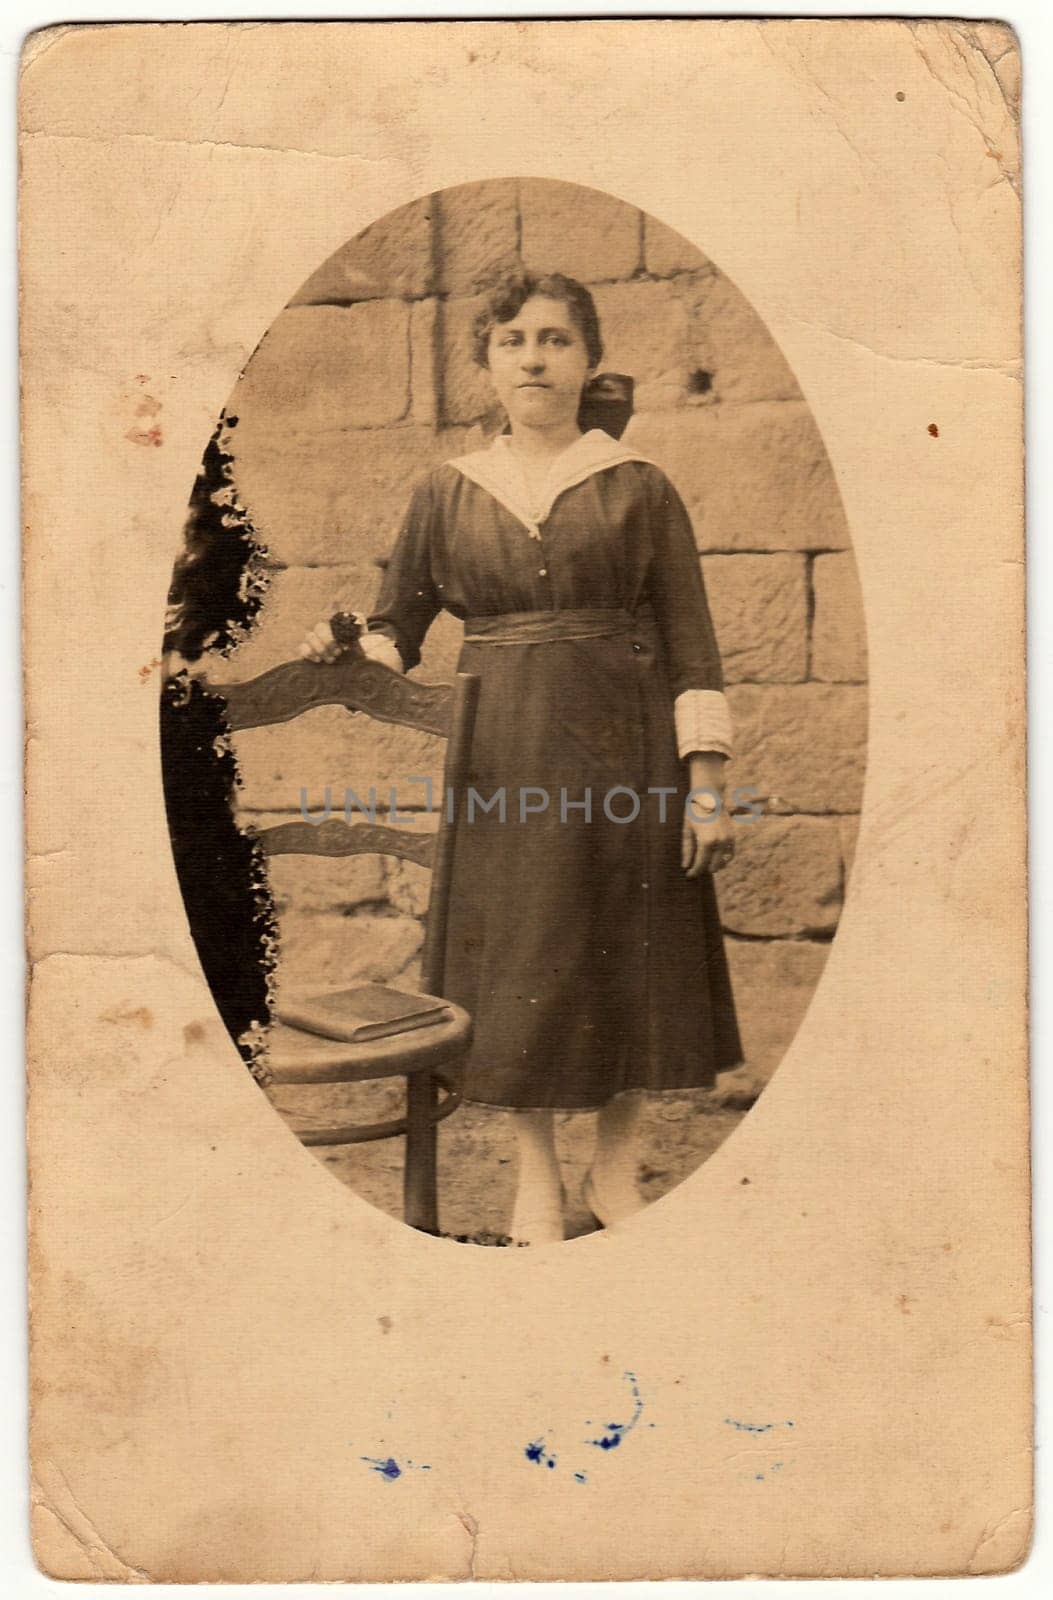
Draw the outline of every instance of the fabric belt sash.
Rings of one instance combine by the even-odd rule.
[[[471,616],[465,619],[464,643],[495,644],[520,644],[594,638],[626,636],[636,633],[651,637],[656,627],[653,609],[645,605],[634,612],[615,608],[507,613],[489,616]]]

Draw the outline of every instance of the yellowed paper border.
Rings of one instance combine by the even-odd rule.
[[[950,22],[698,22],[92,27],[36,36],[22,68],[23,308],[30,814],[35,1539],[39,1561],[54,1577],[175,1580],[893,1575],[1006,1571],[1024,1554],[1030,1521],[1018,153],[1008,30]],[[516,173],[563,178],[627,198],[697,243],[750,299],[786,355],[820,426],[844,496],[865,598],[873,696],[865,809],[848,904],[823,982],[791,1051],[756,1109],[704,1169],[631,1227],[542,1253],[475,1251],[412,1235],[338,1187],[270,1113],[218,1023],[182,915],[161,805],[153,661],[187,494],[215,416],[258,338],[308,273],[339,244],[400,203],[452,183]],[[636,1374],[647,1422],[582,1485],[524,1462],[524,1443],[543,1434],[570,1458],[587,1419],[625,1405],[625,1372]],[[128,385],[148,371],[163,403],[163,449],[129,445]],[[360,1459],[397,1448],[428,1468],[388,1483]],[[768,1446],[727,1421],[780,1425],[780,1472],[757,1472]]]

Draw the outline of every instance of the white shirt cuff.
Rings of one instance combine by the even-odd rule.
[[[708,690],[686,690],[675,698],[674,713],[678,752],[681,758],[693,752],[715,752],[730,757],[733,752],[733,731],[728,703],[723,692]]]
[[[367,631],[360,635],[359,643],[364,653],[372,659],[401,674],[404,670],[401,656],[395,642],[386,634],[376,631]]]

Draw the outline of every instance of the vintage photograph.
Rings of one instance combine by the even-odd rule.
[[[851,541],[831,463],[803,392],[761,319],[704,248],[625,200],[577,183],[512,176],[439,190],[382,217],[320,265],[258,342],[205,449],[172,579],[163,659],[162,754],[168,825],[190,929],[219,1012],[276,1113],[356,1195],[420,1230],[486,1246],[544,1246],[624,1223],[696,1171],[751,1108],[792,1040],[822,973],[847,890],[866,763],[866,637]]]
[[[630,1582],[977,1576],[1011,1572],[1028,1558],[1033,1490],[1029,1172],[1026,721],[1019,42],[1007,24],[949,19],[707,16],[456,21],[267,20],[50,26],[26,42],[19,69],[21,427],[25,613],[30,1375],[33,1551],[50,1580],[98,1583]]]

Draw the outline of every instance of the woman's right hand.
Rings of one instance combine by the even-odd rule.
[[[333,663],[344,654],[346,647],[338,643],[334,637],[330,621],[326,620],[318,623],[307,635],[300,647],[299,655],[303,658],[316,663]],[[379,631],[365,631],[359,635],[357,645],[364,656],[400,674],[404,669],[399,649],[391,638]]]
[[[343,648],[336,642],[329,621],[325,620],[317,624],[306,636],[300,647],[299,653],[302,658],[318,663],[333,663],[343,654]]]

